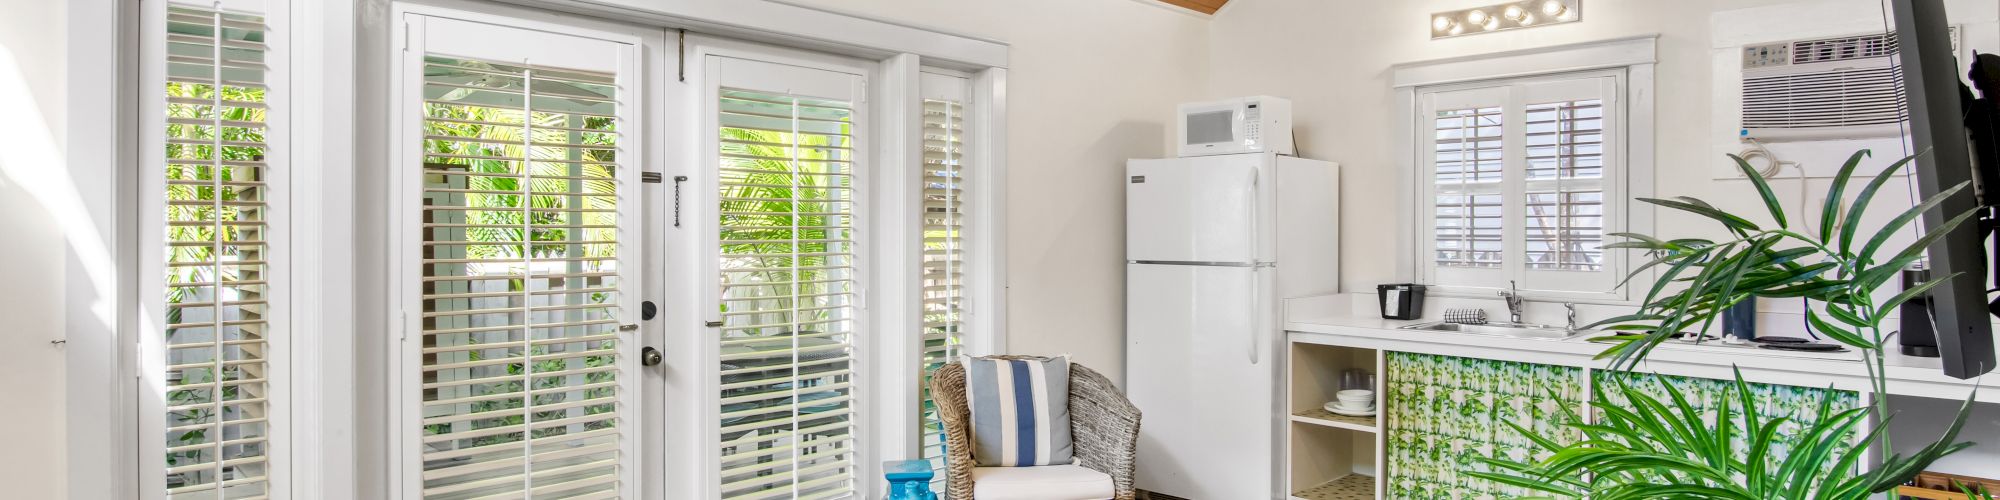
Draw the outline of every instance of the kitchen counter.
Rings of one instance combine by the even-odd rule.
[[[1351,347],[1602,369],[1609,361],[1593,359],[1608,345],[1589,341],[1591,333],[1565,339],[1536,339],[1464,333],[1400,329],[1404,326],[1433,322],[1437,319],[1403,320],[1382,319],[1374,310],[1353,306],[1358,298],[1344,295],[1287,300],[1284,326],[1291,342]],[[1739,367],[1748,381],[1795,386],[1827,387],[1871,393],[1867,371],[1859,352],[1821,353],[1777,351],[1742,345],[1695,344],[1671,341],[1656,348],[1638,369],[1652,373],[1729,380],[1732,367]],[[1980,379],[1962,380],[1943,375],[1939,359],[1906,357],[1892,351],[1887,359],[1888,393],[1962,401]],[[1985,390],[1978,395],[1982,402],[2000,403],[2000,390]]]

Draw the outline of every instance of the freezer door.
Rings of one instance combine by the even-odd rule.
[[[1128,161],[1127,206],[1127,239],[1128,261],[1245,263],[1259,261],[1259,250],[1269,256],[1269,249],[1261,249],[1253,242],[1256,231],[1259,177],[1268,178],[1265,165],[1270,157],[1262,154],[1247,154],[1174,159]]]
[[[1262,300],[1257,299],[1264,285],[1257,268],[1134,264],[1128,265],[1127,395],[1143,413],[1136,464],[1138,488],[1189,499],[1237,499],[1270,498],[1273,490],[1274,396],[1277,364],[1268,332],[1259,333]]]

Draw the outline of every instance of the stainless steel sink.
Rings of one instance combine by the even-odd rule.
[[[1401,327],[1401,329],[1445,332],[1541,339],[1563,339],[1586,333],[1582,331],[1572,333],[1559,326],[1519,323],[1491,323],[1478,325],[1440,322],[1432,322]]]

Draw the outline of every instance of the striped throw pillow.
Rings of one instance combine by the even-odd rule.
[[[973,456],[977,465],[1015,467],[1069,464],[1072,460],[1073,448],[1068,403],[1069,365],[1067,356],[1050,358],[1024,359],[966,358],[968,403],[972,424]]]

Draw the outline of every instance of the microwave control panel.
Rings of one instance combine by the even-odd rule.
[[[1257,144],[1260,140],[1260,136],[1261,112],[1258,104],[1253,102],[1245,106],[1244,117],[1244,144],[1249,145]]]

